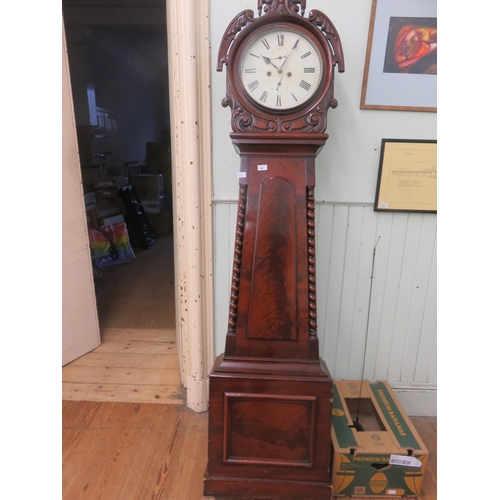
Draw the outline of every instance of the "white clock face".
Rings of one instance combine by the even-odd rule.
[[[249,98],[261,106],[273,110],[288,110],[306,103],[315,93],[321,82],[323,71],[323,63],[319,51],[314,43],[302,33],[285,28],[274,28],[262,32],[252,39],[243,50],[240,61],[239,73],[242,85]]]

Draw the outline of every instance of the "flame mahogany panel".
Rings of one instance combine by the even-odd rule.
[[[283,177],[272,177],[260,185],[256,218],[255,238],[249,304],[249,319],[246,337],[255,339],[284,340],[296,340],[297,336],[296,239],[295,186]]]
[[[225,393],[224,398],[224,412],[227,425],[224,438],[225,447],[224,462],[260,465],[311,467],[314,457],[314,434],[317,406],[317,396],[305,396],[257,394]],[[281,417],[285,414],[289,416],[286,420]]]
[[[247,166],[247,200],[239,282],[239,291],[236,328],[236,346],[235,355],[251,357],[298,357],[308,358],[309,331],[307,250],[306,163],[304,158],[259,157],[250,157]]]

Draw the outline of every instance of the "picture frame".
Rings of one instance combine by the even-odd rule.
[[[360,109],[437,112],[437,0],[372,0],[372,4],[365,62]]]
[[[382,139],[379,168],[374,209],[375,211],[398,212],[414,212],[437,213],[437,140]]]

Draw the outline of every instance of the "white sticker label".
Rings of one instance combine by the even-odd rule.
[[[388,208],[389,206],[390,205],[386,202],[380,202],[379,205],[380,208]]]
[[[236,174],[238,178],[246,178],[246,172],[239,172]]]
[[[389,464],[392,465],[396,465],[409,467],[413,467],[417,468],[422,467],[422,462],[416,458],[415,457],[395,455],[391,455],[390,458]]]
[[[259,172],[260,171],[264,171],[268,170],[268,165],[266,164],[262,164],[264,165],[258,165],[257,167]]]

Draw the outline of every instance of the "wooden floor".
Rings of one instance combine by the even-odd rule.
[[[63,399],[77,401],[115,401],[119,402],[184,404],[185,392],[181,385],[176,344],[173,262],[173,245],[171,237],[159,237],[149,250],[136,250],[136,261],[102,269],[102,278],[96,284],[96,295],[102,344],[95,350],[65,366],[62,371],[63,389]]]
[[[194,413],[183,405],[112,403],[63,401],[63,499],[68,500],[197,500],[212,498],[203,496],[203,478],[206,465],[208,413]],[[436,500],[436,418],[416,417],[411,419],[430,452],[420,500]]]

